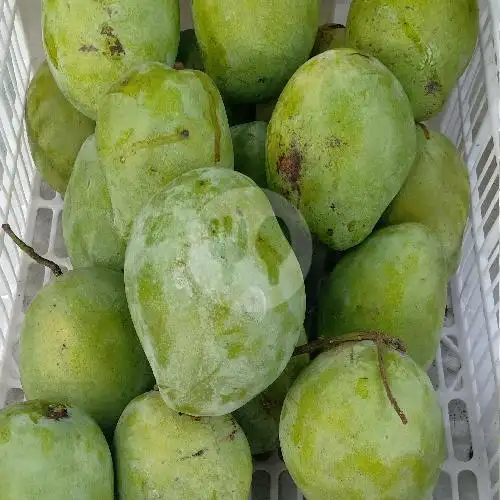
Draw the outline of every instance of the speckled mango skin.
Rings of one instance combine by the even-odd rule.
[[[347,43],[346,26],[339,24],[330,24],[322,24],[318,29],[315,42],[312,51],[311,56],[315,56],[328,50],[347,47]]]
[[[270,385],[284,370],[296,345],[304,319],[305,295],[301,269],[275,218],[266,196],[248,177],[229,169],[211,169],[194,170],[178,178],[154,198],[137,219],[127,248],[125,262],[125,285],[131,316],[165,402],[174,410],[192,415],[215,416],[229,413],[242,406]]]
[[[74,268],[91,267],[96,266],[123,271],[126,243],[118,234],[114,221],[114,216],[106,179],[98,157],[95,136],[91,135],[84,143],[77,157],[64,200],[63,217],[62,221],[64,240]]]
[[[245,500],[249,498],[252,474],[252,461],[248,443],[241,429],[231,416],[196,418],[173,411],[167,407],[158,392],[150,392],[137,398],[128,405],[120,419],[115,434],[114,442],[119,498],[123,500]]]
[[[376,57],[391,70],[402,84],[409,97],[416,121],[425,121],[441,112],[447,98],[471,59],[479,32],[479,10],[476,0],[354,0],[351,5],[347,22],[347,35],[350,45]]]
[[[300,356],[292,357],[287,366],[279,378],[264,391],[233,414],[235,418],[243,430],[248,440],[253,455],[259,455],[275,451],[279,445],[279,424],[281,411],[284,400],[289,390],[300,373],[309,363],[309,355],[305,354]],[[307,337],[304,329],[300,336],[298,345],[307,344]]]
[[[280,439],[283,456],[289,472],[308,500],[340,499],[361,500],[422,500],[429,497],[436,483],[445,454],[444,430],[440,411],[433,388],[425,372],[408,357],[392,350],[385,350],[384,359],[392,392],[408,419],[407,426],[403,424],[387,398],[379,373],[376,347],[371,341],[344,346],[320,355],[301,373],[285,399],[280,424]]]
[[[400,338],[407,344],[409,356],[425,369],[429,368],[436,354],[445,312],[447,276],[441,246],[433,233],[422,224],[408,223],[378,230],[361,245],[343,257],[323,284],[319,308],[319,332],[321,336],[336,336],[358,331],[381,331]]]
[[[130,72],[122,81],[115,85],[102,101],[97,122],[96,133],[98,152],[106,175],[118,231],[122,237],[128,238],[132,224],[144,205],[160,190],[164,189],[170,181],[185,172],[199,168],[208,167],[233,168],[234,162],[232,143],[224,105],[217,89],[209,77],[202,72],[187,70],[177,71],[159,63],[147,63]]]
[[[417,127],[417,159],[403,187],[387,210],[384,219],[386,224],[391,225],[406,222],[419,222],[430,228],[441,242],[449,277],[455,272],[459,262],[463,235],[470,208],[470,188],[468,172],[460,153],[449,139],[438,132],[427,130],[428,138],[421,127]]]
[[[293,76],[280,96],[268,127],[267,146],[267,177],[270,188],[282,194],[300,210],[313,233],[334,250],[344,250],[358,244],[368,236],[383,213],[403,184],[415,158],[416,150],[416,134],[410,104],[400,84],[390,72],[377,60],[350,49],[337,49],[325,52],[309,60]]]
[[[319,0],[283,0],[279,2],[272,0],[193,0],[193,22],[203,57],[206,71],[214,80],[224,97],[236,102],[257,102],[277,96],[297,68],[307,60],[313,45],[319,19]]]
[[[113,481],[113,468],[110,450],[100,429],[93,420],[77,408],[66,408],[67,416],[58,420],[47,418],[49,403],[34,400],[10,406],[0,412],[0,475],[2,500],[114,500]]]
[[[31,153],[33,160],[43,179],[55,190],[64,195],[77,154],[86,138],[94,132],[95,123],[75,109],[66,99],[57,86],[46,62],[43,62],[30,84],[28,91],[25,112],[26,127]]]
[[[256,121],[249,123],[235,126],[230,128],[233,144],[235,163],[235,169],[249,177],[261,188],[267,188],[266,167],[266,147],[267,123]]]
[[[94,418],[108,436],[112,432],[123,410],[132,399],[154,385],[152,373],[136,335],[128,312],[121,273],[104,269],[90,268],[67,272],[43,288],[34,299],[26,314],[21,334],[20,347],[20,368],[22,385],[28,399],[43,399],[77,406]]]
[[[59,87],[63,93],[78,110],[95,120],[100,101],[112,84],[139,63],[150,61],[157,61],[172,65],[177,54],[180,31],[179,0],[100,0],[89,5],[88,0],[42,0],[42,15],[43,43],[51,71]]]

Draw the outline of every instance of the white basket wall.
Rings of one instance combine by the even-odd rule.
[[[473,60],[454,92],[437,124],[453,141],[463,154],[469,169],[472,194],[471,216],[465,233],[461,265],[450,283],[450,295],[441,341],[434,364],[429,373],[438,394],[446,430],[448,455],[433,499],[438,500],[500,500],[500,384],[499,270],[500,220],[499,206],[500,152],[500,0],[481,0],[481,37]],[[29,152],[23,121],[23,112],[27,87],[35,69],[43,57],[41,47],[39,2],[32,0],[0,0],[0,222],[6,222],[41,254],[66,268],[70,267],[61,232],[62,198],[41,181],[34,169]],[[23,398],[18,369],[18,337],[25,310],[40,287],[50,279],[50,273],[21,255],[11,241],[0,231],[0,407]],[[265,462],[256,463],[252,497],[256,500],[302,500],[278,455]],[[323,0],[323,21],[345,22],[350,1]],[[183,27],[190,26],[189,1],[183,1]]]

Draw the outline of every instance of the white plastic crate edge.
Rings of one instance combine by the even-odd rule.
[[[15,39],[17,44],[17,51],[10,55],[16,65],[23,64],[26,71],[23,76],[16,75],[17,92],[22,96],[21,110],[16,117],[19,125],[16,131],[10,130],[9,139],[16,144],[15,151],[3,158],[2,196],[7,196],[6,203],[4,210],[0,210],[2,222],[16,220],[12,227],[16,227],[29,242],[32,235],[34,224],[32,217],[33,186],[37,184],[37,177],[27,146],[23,120],[23,110],[28,85],[33,73],[28,49],[23,28],[16,7],[16,0],[4,0],[0,7],[0,29],[2,34],[0,82],[4,83],[9,54]],[[11,377],[6,376],[6,366],[10,364],[13,321],[19,309],[20,293],[26,273],[27,261],[15,247],[15,254],[17,258],[17,265],[14,269],[18,281],[7,280],[3,267],[7,261],[7,237],[0,230],[0,257],[2,257],[1,277],[4,282],[9,281],[6,288],[13,287],[10,291],[4,289],[0,301],[7,321],[6,335],[0,339],[0,404],[4,403],[6,389],[10,383],[14,382]],[[27,161],[29,170],[26,174],[28,184],[31,188],[29,194],[29,206],[23,206],[21,211],[28,215],[20,219],[12,216],[12,197],[15,192],[16,171],[21,161]],[[2,138],[5,142],[6,127],[4,119],[8,119],[4,94],[0,107],[2,115]],[[9,176],[8,160],[11,160],[9,186],[5,188],[5,178]],[[10,304],[5,305],[5,295],[10,295]],[[14,267],[11,259],[9,265]],[[14,109],[8,109],[13,113]]]

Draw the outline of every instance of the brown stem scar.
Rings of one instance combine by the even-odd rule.
[[[415,123],[423,130],[423,131],[425,139],[429,140],[430,138],[430,134],[429,130],[425,124],[418,122]]]
[[[49,419],[58,421],[65,418],[68,418],[68,409],[62,406],[50,405],[47,412],[47,416]]]
[[[401,340],[380,332],[358,332],[339,337],[325,338],[321,338],[304,345],[297,347],[294,351],[293,356],[297,356],[305,354],[310,354],[323,349],[331,349],[347,343],[356,343],[364,341],[371,341],[376,343],[379,372],[389,401],[404,425],[408,424],[408,419],[403,411],[400,407],[392,392],[389,382],[383,354],[383,348],[388,347],[400,352],[406,355],[407,349],[405,343]]]
[[[32,247],[28,245],[15,234],[8,223],[1,224],[4,231],[24,253],[30,257],[36,262],[48,268],[52,271],[54,275],[59,276],[63,274],[61,268],[54,262],[44,258],[37,253]]]

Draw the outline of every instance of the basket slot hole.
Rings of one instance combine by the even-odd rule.
[[[57,224],[55,240],[54,245],[54,254],[59,258],[63,259],[68,257],[67,251],[65,245],[63,237],[62,226],[62,211],[60,211],[57,220]]]
[[[459,496],[460,500],[479,500],[479,498],[476,475],[472,471],[464,470],[459,473],[458,478],[458,482]]]
[[[473,112],[473,122],[474,124],[471,135],[473,143],[475,141],[479,131],[485,120],[488,110],[488,103],[485,95],[482,96],[480,111],[477,114]]]
[[[495,156],[492,156],[490,162],[486,164],[483,168],[485,174],[478,176],[478,180],[481,179],[477,185],[477,190],[480,197],[488,188],[488,186],[494,177],[497,170],[497,160]]]
[[[42,181],[40,184],[40,197],[45,200],[51,200],[55,198],[56,197],[56,193],[46,182]]]
[[[23,301],[23,312],[27,309],[35,296],[42,287],[44,282],[45,268],[39,264],[35,263],[31,263],[28,268],[25,290]]]
[[[271,479],[269,475],[266,471],[259,470],[255,472],[253,476],[252,487],[252,500],[269,500],[271,499],[270,495]]]
[[[482,206],[482,210],[484,210],[483,216],[488,218],[484,224],[483,229],[485,237],[494,227],[498,232],[499,204],[499,193],[500,185],[498,177],[493,183],[489,192]]]
[[[450,401],[448,407],[450,422],[450,430],[452,438],[454,453],[456,459],[462,462],[467,462],[471,460],[473,456],[473,449],[471,445],[471,434],[469,416],[466,404],[462,399],[455,399]]]
[[[35,224],[35,230],[33,240],[33,246],[38,253],[44,255],[48,252],[51,227],[52,223],[53,211],[47,208],[39,208],[37,212]]]
[[[490,252],[488,256],[488,265],[490,269],[490,272],[492,276],[498,274],[499,270],[499,259],[500,247],[500,243],[497,242],[494,247]]]
[[[463,388],[463,383],[461,371],[462,365],[459,352],[458,351],[458,343],[455,337],[451,336],[446,336],[441,339],[441,357],[446,388],[447,387],[457,391]]]
[[[6,406],[24,401],[24,393],[22,389],[18,388],[10,388],[7,392],[6,396],[5,405]]]
[[[290,475],[286,470],[279,476],[279,500],[290,500],[298,498],[303,498],[299,494],[294,482]]]
[[[482,173],[490,158],[492,156],[494,143],[493,142],[493,138],[490,138],[480,158],[475,167],[475,169],[478,179],[482,174]]]
[[[452,488],[451,479],[448,473],[444,471],[441,471],[436,487],[433,493],[433,500],[441,500],[445,499],[452,498]]]

